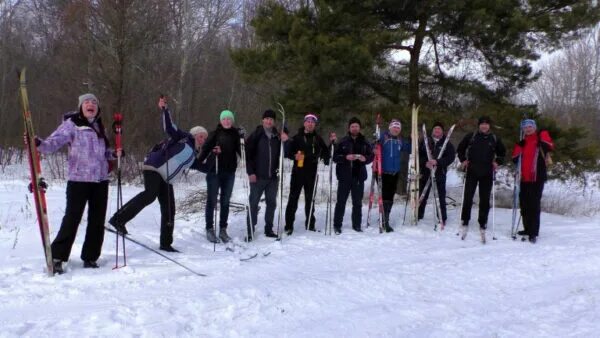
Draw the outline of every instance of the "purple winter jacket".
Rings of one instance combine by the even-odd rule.
[[[67,119],[47,138],[41,142],[37,148],[40,152],[45,154],[52,153],[58,150],[66,144],[69,144],[68,155],[68,180],[79,182],[99,182],[108,180],[108,160],[114,160],[115,158],[112,150],[107,148],[104,139],[98,136],[97,132],[92,128],[100,128],[98,121],[94,122],[90,125],[78,125],[71,119]]]

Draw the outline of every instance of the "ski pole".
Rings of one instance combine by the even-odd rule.
[[[492,197],[492,238],[493,240],[497,240],[496,236],[495,235],[495,200],[496,180],[496,173],[494,170],[493,174]]]
[[[332,214],[332,182],[333,162],[334,148],[335,146],[333,141],[330,146],[329,172],[329,187],[326,217],[325,226],[325,235],[327,235],[327,230],[329,227],[329,235],[332,235],[332,224],[333,222],[331,212]]]
[[[284,166],[283,168],[284,143],[280,140],[279,170],[278,169],[279,179],[278,185],[279,191],[279,208],[277,230],[277,240],[280,241],[282,240],[282,235],[280,231],[282,221],[283,197],[283,186]],[[282,116],[282,123],[281,132],[285,132],[286,126],[286,115],[285,111],[283,107],[280,103],[276,103],[279,107],[278,111]]]
[[[115,147],[117,151],[117,166],[116,170],[117,178],[117,212],[123,207],[122,191],[121,161],[121,155],[119,150],[123,149],[122,148],[122,121],[123,117],[121,113],[115,112],[113,115],[113,130],[115,134]],[[112,269],[118,269],[119,267],[118,263],[119,251],[119,234],[117,231],[116,236],[116,241],[115,246],[116,250],[115,259],[115,265]],[[123,259],[123,267],[126,266],[126,257],[125,238],[124,234],[120,234],[122,235]],[[117,215],[117,224],[119,221]]]
[[[214,221],[213,230],[216,238],[216,226],[217,228],[219,218],[218,217],[219,209],[218,204],[220,200],[220,189],[219,170],[218,159],[218,155],[219,154],[215,155],[215,170],[217,182],[217,198],[215,199],[214,212]],[[216,239],[213,243],[213,252],[217,251],[216,250]]]
[[[313,185],[313,188],[311,200],[311,206],[309,210],[309,213],[308,218],[306,224],[306,230],[310,229],[312,221],[315,204],[316,192],[318,184],[319,178],[319,164],[317,161],[317,166],[315,178],[315,181]],[[315,224],[313,224],[313,229],[315,228]],[[318,157],[317,160],[318,162]]]
[[[460,228],[462,224],[461,223],[462,211],[464,207],[464,203],[466,186],[467,172],[465,171],[463,178],[463,187],[461,197],[461,205],[460,210],[458,207],[457,210],[457,225],[457,231],[456,236],[460,236]]]

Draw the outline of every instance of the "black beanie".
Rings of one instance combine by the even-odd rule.
[[[270,109],[268,109],[264,111],[262,118],[271,118],[276,119],[276,113],[272,110]]]
[[[483,124],[481,123],[486,123],[491,125],[492,124],[491,119],[489,116],[481,116],[478,120],[478,125]]]
[[[355,117],[354,117],[350,118],[350,119],[348,123],[348,127],[350,127],[350,125],[356,123],[360,126],[362,126],[361,123],[359,119]]]
[[[444,130],[444,126],[441,122],[437,121],[433,124],[432,131],[435,127],[439,127],[443,130]]]

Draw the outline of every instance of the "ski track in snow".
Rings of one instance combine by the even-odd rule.
[[[350,209],[348,205],[342,236],[326,236],[321,232],[304,232],[303,204],[299,204],[294,234],[277,243],[263,236],[261,211],[256,242],[242,244],[229,253],[221,243],[215,247],[206,241],[203,222],[176,220],[174,246],[184,253],[168,255],[208,277],[198,277],[148,251],[127,241],[128,267],[112,270],[115,259],[115,236],[107,231],[99,269],[83,269],[79,256],[86,226],[85,215],[65,275],[48,278],[44,272],[43,252],[33,208],[26,201],[26,182],[5,180],[0,192],[0,337],[79,336],[308,337],[567,337],[589,337],[597,335],[600,306],[600,223],[598,218],[569,218],[548,214],[542,214],[541,236],[535,245],[510,238],[511,209],[496,209],[496,240],[491,240],[491,225],[488,231],[488,244],[481,245],[477,227],[472,225],[465,241],[456,236],[456,210],[449,209],[449,223],[443,232],[433,232],[432,205],[428,206],[425,219],[418,227],[401,226],[404,202],[394,204],[391,218],[396,232],[382,235],[375,226],[356,234],[349,226]],[[159,209],[156,201],[127,225],[133,237],[153,247],[158,247]],[[51,238],[55,236],[64,212],[64,184],[50,186],[48,194]],[[229,233],[239,241],[244,235],[243,214],[230,214]],[[123,186],[125,202],[140,191],[139,187]],[[317,207],[316,216],[322,227],[325,204]],[[111,188],[108,217],[114,210],[115,191]],[[260,254],[246,263],[239,260],[253,253]],[[363,207],[363,225],[367,213]]]

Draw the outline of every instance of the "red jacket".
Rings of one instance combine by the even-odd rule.
[[[519,143],[515,144],[512,154],[513,161],[518,162],[518,156],[522,154],[521,163],[521,182],[535,182],[541,180],[546,180],[547,175],[546,171],[547,171],[545,159],[546,154],[554,150],[554,144],[547,130],[545,130],[529,135],[525,136],[523,140],[523,146],[519,145]]]

